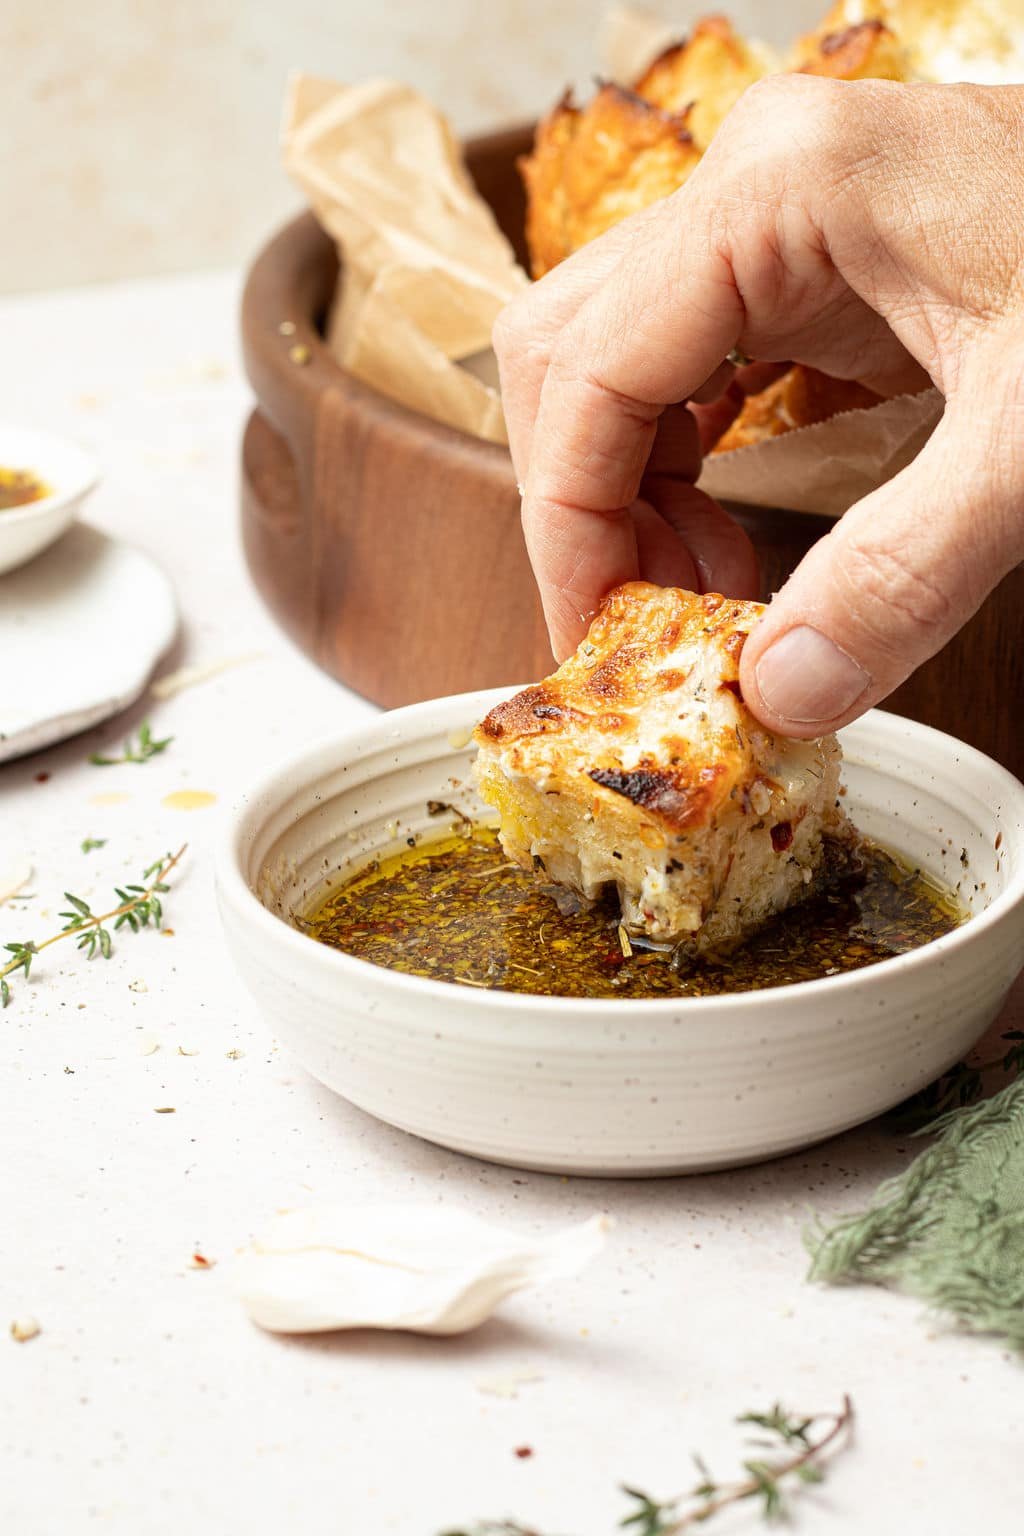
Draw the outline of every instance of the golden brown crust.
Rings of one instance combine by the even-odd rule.
[[[900,82],[909,79],[910,69],[907,53],[893,32],[880,19],[871,19],[813,39],[812,46],[798,67],[798,72],[845,80],[884,79]]]
[[[661,111],[632,92],[605,84],[584,108],[577,108],[568,96],[539,124],[532,153],[519,162],[528,193],[527,236],[533,275],[538,278],[575,251],[623,219],[680,188],[701,158],[688,130],[685,116]]]
[[[567,718],[576,718],[575,712],[568,711],[558,698],[552,678],[525,689],[495,706],[478,726],[475,733],[477,741],[502,741],[512,738],[522,738],[561,728]]]
[[[633,87],[638,95],[664,111],[687,114],[687,124],[698,146],[705,150],[722,120],[742,92],[765,72],[764,65],[723,16],[710,16],[697,23],[688,39],[668,48],[651,63]]]
[[[634,582],[615,589],[604,601],[583,645],[551,676],[496,706],[478,726],[474,737],[480,745],[501,743],[516,770],[527,771],[539,738],[545,738],[543,751],[586,738],[592,757],[583,768],[599,796],[625,797],[674,834],[706,824],[748,765],[748,751],[732,723],[708,730],[696,742],[680,732],[659,738],[658,756],[642,752],[624,769],[617,740],[637,741],[642,711],[656,708],[658,699],[678,692],[689,677],[671,662],[675,656],[688,651],[715,655],[715,689],[738,697],[739,658],[747,635],[763,611],[763,605],[711,594],[701,595]]]
[[[826,420],[844,411],[869,408],[879,403],[881,397],[855,381],[837,380],[812,368],[797,364],[765,389],[747,397],[739,414],[711,451],[718,454],[763,442],[770,438]]]
[[[696,24],[689,39],[665,50],[643,73],[632,92],[607,84],[581,109],[567,95],[539,125],[532,154],[519,161],[527,190],[527,238],[533,275],[539,278],[580,247],[626,217],[678,189],[693,171],[719,124],[740,94],[764,72],[764,63],[723,16],[710,16]],[[818,29],[799,40],[790,64],[794,71],[847,80],[874,78],[902,81],[912,77],[908,52],[890,25],[898,9],[893,0],[857,0],[855,23],[848,0],[838,0]],[[762,393],[752,396],[713,450],[716,454],[757,443],[850,409],[870,407],[879,398],[859,384],[833,380],[815,370],[796,367]]]
[[[743,91],[765,73],[765,60],[733,28],[726,18],[714,15],[697,22],[689,38],[665,50],[646,69],[631,91],[605,84],[584,108],[576,107],[568,93],[538,126],[533,152],[518,162],[527,188],[527,240],[534,277],[540,277],[580,247],[626,217],[678,189],[690,175],[724,117]],[[847,0],[839,0],[820,27],[797,43],[791,67],[794,71],[850,80],[874,78],[904,81],[912,76],[908,52],[889,25],[893,0],[858,0],[856,23],[851,23]]]
[[[565,176],[566,158],[575,133],[580,112],[573,104],[571,92],[566,92],[557,105],[538,125],[531,154],[518,159],[518,168],[525,184],[527,196],[526,235],[533,276],[538,279],[572,253],[568,242]]]
[[[798,38],[792,49],[788,67],[795,72],[801,71],[803,65],[818,57],[824,38],[839,35],[866,22],[879,22],[886,25],[893,25],[893,0],[856,0],[855,5],[851,5],[849,0],[837,0],[816,27]]]
[[[717,764],[699,769],[696,776],[684,769],[665,770],[651,761],[626,770],[616,768],[590,769],[588,775],[592,781],[643,809],[673,831],[680,832],[708,823],[714,809],[721,800],[720,783],[728,774],[725,765]]]

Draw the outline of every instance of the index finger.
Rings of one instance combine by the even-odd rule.
[[[534,422],[550,355],[562,330],[574,319],[580,307],[615,268],[633,242],[644,238],[645,230],[659,219],[660,210],[655,204],[631,216],[576,251],[521,294],[501,311],[493,331],[501,384],[501,396],[514,466],[521,483],[526,477]]]
[[[556,656],[561,658],[575,647],[606,590],[636,573],[636,554],[629,509],[636,498],[662,410],[697,391],[740,337],[745,312],[728,261],[690,216],[681,223],[679,201],[685,198],[700,217],[691,184],[659,206],[659,212],[563,330],[550,356],[533,428],[523,506],[524,530]]]

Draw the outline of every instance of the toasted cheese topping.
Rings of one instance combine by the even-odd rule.
[[[686,114],[663,111],[637,94],[614,85],[604,85],[585,107],[577,107],[568,93],[539,124],[532,153],[518,162],[528,191],[527,234],[533,277],[539,278],[575,251],[631,214],[678,189],[700,161],[700,152],[689,130]]]
[[[479,754],[475,771],[480,793],[500,811],[502,844],[511,859],[592,899],[609,882],[617,886],[627,927],[663,942],[699,933],[704,943],[726,944],[806,892],[824,858],[823,834],[840,835],[846,826],[836,798],[840,753],[835,737],[801,743],[773,736],[751,716],[740,695],[739,661],[745,639],[763,610],[760,604],[637,583],[627,584],[610,594],[580,647],[552,676],[494,708],[476,730]]]

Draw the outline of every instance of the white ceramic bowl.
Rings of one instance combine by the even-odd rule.
[[[59,538],[76,518],[82,504],[99,479],[99,466],[92,457],[72,441],[44,432],[0,422],[0,467],[32,471],[50,488],[51,494],[24,506],[0,510],[0,574],[22,565]]]
[[[974,916],[965,926],[921,949],[856,972],[771,990],[702,999],[636,1001],[547,999],[467,988],[400,975],[322,946],[288,923],[327,882],[432,825],[425,809],[428,798],[475,807],[464,781],[472,754],[467,731],[507,690],[437,700],[388,713],[353,735],[308,747],[261,781],[231,816],[217,861],[220,905],[234,960],[275,1031],[313,1075],[366,1111],[419,1136],[487,1159],[546,1171],[598,1175],[648,1175],[721,1168],[794,1150],[870,1118],[923,1087],[967,1050],[995,1018],[1024,960],[1024,786],[992,761],[953,738],[876,710],[843,732],[849,810],[861,829],[961,887]]]

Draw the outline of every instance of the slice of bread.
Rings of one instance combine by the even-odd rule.
[[[546,883],[569,888],[587,900],[614,885],[628,933],[691,953],[725,953],[772,916],[816,889],[829,863],[829,848],[852,837],[838,797],[841,750],[835,736],[800,742],[771,735],[751,716],[739,694],[739,653],[763,605],[636,582],[612,591],[577,651],[550,677],[494,708],[477,728],[478,753],[474,773],[480,795],[499,812],[501,841],[508,857]]]

